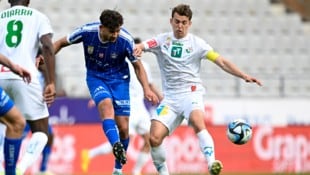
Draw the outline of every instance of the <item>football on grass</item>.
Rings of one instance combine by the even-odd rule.
[[[233,121],[228,123],[227,129],[227,133],[226,133],[228,138],[232,143],[240,145],[247,143],[251,138],[252,136],[252,129],[251,125],[244,120],[242,119],[237,119]]]

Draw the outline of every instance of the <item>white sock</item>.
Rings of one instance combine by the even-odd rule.
[[[120,175],[122,173],[122,169],[118,169],[114,168],[113,171],[114,172],[118,172]]]
[[[144,152],[140,152],[134,166],[133,171],[133,175],[140,174],[141,171],[144,166],[148,161],[149,159],[149,155],[150,157],[149,153]]]
[[[199,140],[200,146],[200,148],[203,154],[209,165],[213,162],[214,162],[215,158],[214,146],[214,142],[212,137],[206,129],[205,129],[196,134],[197,135]]]
[[[27,169],[30,166],[38,159],[41,154],[43,149],[45,146],[47,142],[48,138],[46,134],[42,132],[37,132],[33,133],[29,142],[27,146],[26,151],[20,161],[17,167],[20,169],[23,174]]]
[[[157,147],[151,147],[151,154],[153,161],[153,163],[159,174],[160,175],[169,175],[168,167],[166,161],[165,149],[164,149],[163,145],[161,145]]]
[[[109,142],[105,142],[107,143],[104,143],[100,145],[89,150],[89,157],[92,158],[96,157],[96,156],[104,154],[108,154],[112,152],[112,147],[110,143]]]
[[[4,172],[4,146],[6,131],[6,127],[7,129],[6,125],[5,125],[2,123],[0,123],[0,172]]]

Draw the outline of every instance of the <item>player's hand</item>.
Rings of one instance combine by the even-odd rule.
[[[151,90],[147,90],[146,92],[145,90],[145,94],[144,92],[146,100],[152,103],[152,105],[158,105],[160,101],[159,100],[156,94]]]
[[[23,81],[27,83],[30,83],[31,81],[31,76],[30,72],[29,72],[23,68],[16,64],[13,64],[11,68],[11,71],[23,78]]]
[[[143,44],[136,44],[134,48],[134,55],[137,57],[141,57],[142,55],[143,50],[144,48]]]
[[[54,101],[56,97],[56,93],[55,84],[53,83],[49,83],[51,84],[47,84],[45,87],[43,97],[44,95],[44,100],[47,104],[49,108],[51,105]]]
[[[88,102],[88,108],[92,108],[96,106],[95,101],[92,99],[91,98]]]
[[[260,82],[258,79],[257,79],[253,77],[249,76],[245,76],[244,80],[249,83],[255,83],[260,86],[262,86],[261,80]]]
[[[41,55],[40,55],[36,57],[36,61],[35,64],[38,69],[39,67],[39,66],[44,64],[44,57]]]

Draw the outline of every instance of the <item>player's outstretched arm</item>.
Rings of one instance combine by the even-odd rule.
[[[67,46],[71,44],[67,41],[67,37],[63,37],[61,38],[55,42],[54,41],[53,47],[54,45],[54,51],[56,55],[62,48]]]
[[[23,68],[16,64],[15,64],[6,57],[4,55],[0,54],[0,63],[5,66],[9,68],[12,72],[18,75],[23,78],[23,79],[26,83],[30,83],[31,81],[31,76],[30,72],[29,72]]]
[[[251,83],[255,83],[260,86],[262,86],[262,85],[261,81],[243,72],[234,64],[223,57],[221,56],[220,56],[213,62],[216,64],[220,67],[225,71],[233,75],[243,79],[247,82]]]

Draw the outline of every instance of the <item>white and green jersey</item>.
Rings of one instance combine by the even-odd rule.
[[[199,91],[204,92],[204,88],[201,83],[200,73],[201,61],[202,59],[206,59],[207,54],[211,51],[213,52],[212,47],[203,40],[191,34],[187,34],[187,36],[181,39],[176,39],[171,31],[171,33],[164,33],[159,35],[154,38],[147,40],[143,43],[146,51],[151,51],[156,55],[159,67],[161,72],[162,84],[162,88],[165,95],[183,93],[195,91]]]
[[[32,80],[38,82],[37,76],[38,70],[35,65],[36,54],[37,54],[39,48],[40,38],[43,35],[50,33],[52,34],[53,32],[49,19],[42,13],[34,9],[28,7],[22,6],[14,6],[10,8],[5,10],[0,13],[0,53],[6,56],[15,63],[23,67],[31,72]],[[21,79],[21,78],[8,70],[8,69],[1,66],[0,73],[0,79]]]

